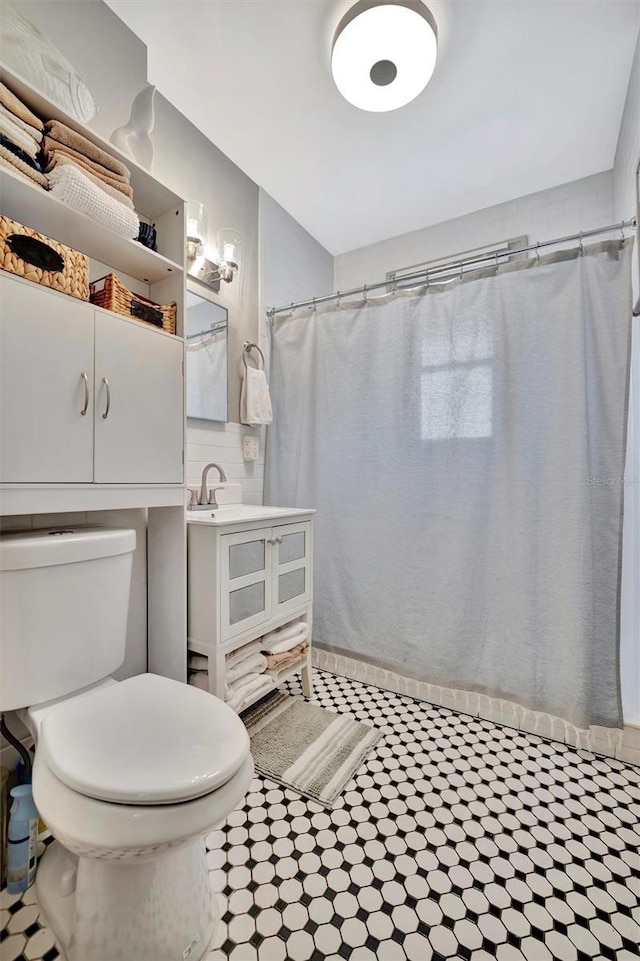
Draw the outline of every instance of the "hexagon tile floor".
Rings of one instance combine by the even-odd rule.
[[[456,957],[469,961],[593,961],[629,961],[640,958],[640,769],[323,672],[316,672],[316,701],[331,710],[346,712],[385,728],[385,734],[332,812],[262,778],[254,779],[244,807],[208,839],[210,865],[223,919],[208,961],[433,961]],[[23,901],[2,894],[1,961],[52,961],[59,955],[30,889]]]

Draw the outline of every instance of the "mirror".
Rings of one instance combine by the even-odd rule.
[[[191,282],[187,282],[185,322],[186,353],[187,363],[186,371],[187,417],[224,422],[228,421],[227,376],[227,351],[228,311],[213,299],[210,291]]]

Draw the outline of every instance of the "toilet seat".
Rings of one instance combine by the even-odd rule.
[[[127,805],[169,805],[196,799],[219,789],[237,773],[249,755],[250,743],[246,729],[237,714],[219,699],[191,686],[152,674],[143,674],[60,703],[47,713],[42,722],[37,750],[54,775],[70,789],[92,799]]]

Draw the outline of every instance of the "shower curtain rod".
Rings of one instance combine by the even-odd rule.
[[[423,278],[427,287],[432,276],[482,263],[493,262],[498,266],[498,259],[506,257],[512,257],[526,252],[537,251],[545,247],[575,241],[582,243],[584,238],[618,230],[623,231],[628,228],[636,228],[637,222],[635,218],[615,224],[585,231],[571,235],[530,245],[514,250],[507,250],[482,257],[462,259],[436,267],[423,269],[403,276],[401,280],[403,287],[406,281]],[[395,293],[399,282],[387,280],[330,294],[284,305],[270,308],[265,312],[271,320],[278,314],[295,310],[304,307],[315,307],[321,304],[360,294],[366,297],[370,291],[390,286]]]

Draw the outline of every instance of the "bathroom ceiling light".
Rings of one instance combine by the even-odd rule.
[[[340,92],[350,103],[363,110],[381,112],[396,109],[410,102],[424,89],[434,71],[437,55],[437,28],[430,10],[419,0],[398,0],[394,3],[383,0],[359,0],[341,20],[334,37],[331,63],[334,80]]]

